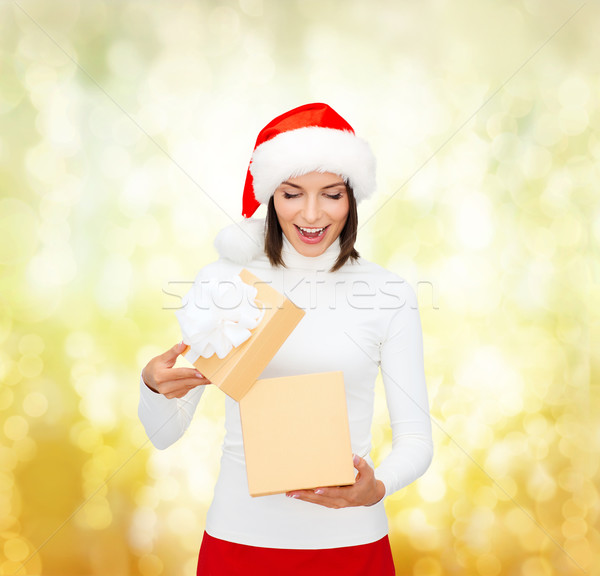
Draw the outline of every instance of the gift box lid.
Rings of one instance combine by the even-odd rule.
[[[239,275],[243,282],[257,288],[256,304],[263,308],[263,316],[258,326],[253,329],[249,339],[231,350],[227,356],[220,358],[215,354],[208,358],[200,357],[192,363],[209,380],[236,401],[240,401],[252,386],[302,318],[305,312],[276,290],[244,268]],[[188,347],[182,353],[187,353]]]

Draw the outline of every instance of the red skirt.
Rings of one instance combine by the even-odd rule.
[[[283,549],[258,547],[233,543],[215,538],[204,532],[197,569],[197,576],[361,576],[395,576],[395,570],[388,536],[370,544],[328,549]]]

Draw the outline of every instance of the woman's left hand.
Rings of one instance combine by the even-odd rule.
[[[371,506],[380,501],[385,496],[385,488],[382,482],[375,478],[374,471],[365,460],[354,454],[353,463],[358,472],[354,485],[339,487],[326,487],[304,490],[287,491],[286,496],[295,498],[332,508],[341,508],[353,506]]]

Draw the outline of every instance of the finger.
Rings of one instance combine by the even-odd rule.
[[[309,491],[301,491],[301,494],[295,494],[292,498],[331,508],[340,508],[350,506],[349,502],[342,498],[334,498],[316,494],[311,490]]]
[[[156,390],[167,398],[180,397],[186,394],[195,387],[211,384],[207,379],[191,378],[192,379],[174,380],[170,380],[157,384]]]
[[[186,347],[186,344],[182,341],[173,346],[168,350],[158,357],[164,362],[174,364],[177,358]]]
[[[287,492],[286,495],[292,497],[297,497],[305,499],[315,498],[319,499],[346,500],[346,496],[349,495],[347,491],[353,487],[349,486],[347,487],[321,487],[313,489],[297,490]]]
[[[196,387],[210,384],[210,381],[204,378],[193,378],[189,379],[185,379],[170,381],[163,383],[165,391],[164,393],[172,392],[178,390],[184,390],[184,393]]]
[[[369,466],[368,465],[365,460],[356,454],[354,454],[353,457],[353,464],[354,466],[359,472],[364,469],[365,465]]]
[[[197,369],[193,368],[181,367],[183,368],[176,368],[170,369],[164,371],[168,377],[169,380],[173,380],[188,379],[193,378],[206,379]]]
[[[367,461],[357,455],[354,455],[353,458],[354,467],[358,472],[355,479],[355,483],[358,483],[366,477],[368,478],[374,475],[374,471]]]

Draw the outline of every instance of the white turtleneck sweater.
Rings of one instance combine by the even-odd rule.
[[[337,241],[321,256],[311,258],[300,255],[284,237],[283,255],[286,267],[273,268],[264,253],[243,266],[223,258],[199,271],[197,281],[233,275],[245,268],[281,292],[307,313],[263,372],[261,378],[296,375],[341,370],[344,374],[352,450],[373,466],[370,454],[375,379],[381,368],[392,430],[392,451],[375,470],[375,477],[382,481],[388,495],[411,483],[425,472],[432,458],[431,429],[423,364],[422,335],[415,293],[405,281],[375,264],[360,259],[332,273],[328,272],[340,252]],[[383,500],[375,505],[332,509],[280,495],[250,497],[248,490],[238,402],[226,397],[226,433],[223,446],[220,472],[206,523],[206,531],[214,537],[242,544],[265,547],[305,549],[351,546],[373,542],[385,536],[388,530]],[[147,389],[142,380],[139,416],[149,437],[157,448],[166,449],[183,435],[190,423],[205,387],[199,386],[180,399],[168,399]]]

